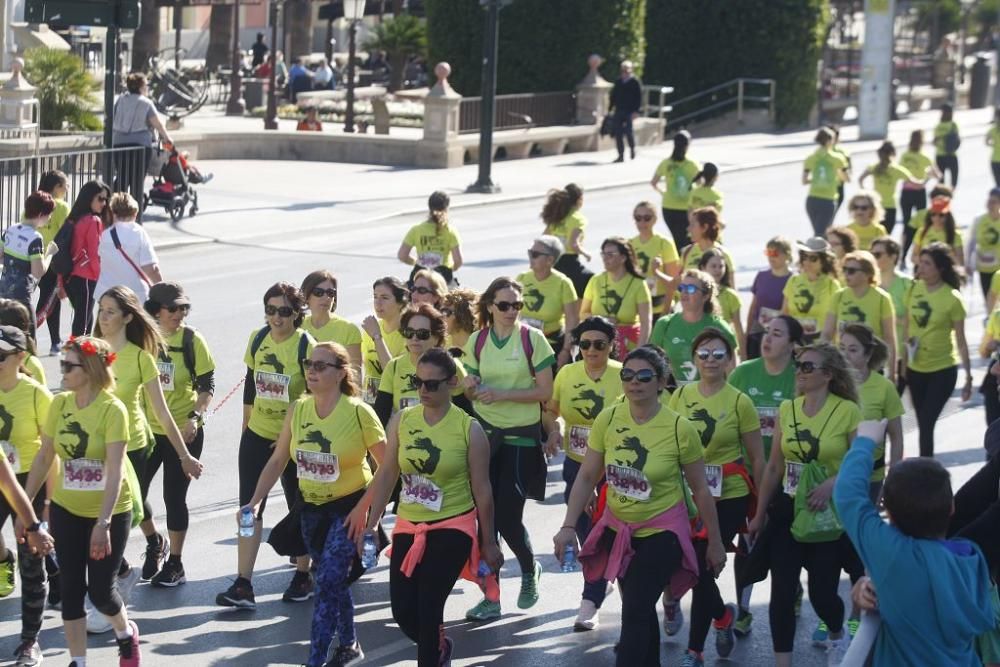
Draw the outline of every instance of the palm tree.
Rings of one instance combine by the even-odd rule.
[[[213,71],[221,67],[229,68],[232,61],[232,29],[234,5],[212,5],[209,26],[209,42],[206,57],[206,67],[208,71]]]
[[[426,26],[424,21],[408,14],[403,14],[373,26],[372,36],[362,45],[367,51],[378,50],[385,51],[391,70],[389,89],[394,92],[401,87],[407,58],[416,55],[424,55],[427,48]]]
[[[149,57],[158,53],[160,40],[160,13],[156,0],[141,0],[140,26],[135,30],[132,42],[132,71],[146,71],[148,64]]]
[[[37,94],[40,104],[40,126],[42,130],[100,130],[102,126],[101,119],[91,111],[100,108],[100,101],[96,96],[102,84],[92,76],[81,59],[72,53],[42,48],[36,48],[25,52],[25,78],[37,88]]]

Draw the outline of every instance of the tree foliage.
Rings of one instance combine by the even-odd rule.
[[[410,56],[422,56],[426,54],[427,46],[426,22],[411,15],[402,14],[394,18],[388,19],[375,25],[371,34],[362,47],[369,51],[376,50],[385,51],[391,70],[389,89],[395,91],[401,87],[406,61]]]
[[[98,130],[102,128],[101,119],[91,111],[101,106],[96,96],[102,85],[87,70],[82,60],[72,53],[44,48],[37,48],[26,51],[24,74],[26,79],[37,88],[37,94],[40,104],[40,124],[42,130]]]

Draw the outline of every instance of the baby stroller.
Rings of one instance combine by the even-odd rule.
[[[164,208],[173,222],[178,222],[184,215],[185,208],[190,205],[189,216],[194,217],[198,210],[198,194],[191,185],[187,173],[186,162],[173,145],[166,143],[162,148],[158,149],[151,162],[150,169],[154,178],[152,189],[145,195],[142,206],[143,210],[152,205]]]

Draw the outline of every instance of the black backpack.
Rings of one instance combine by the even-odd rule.
[[[180,351],[175,348],[171,348],[167,351],[161,351],[160,357],[161,361],[170,363],[171,359],[168,352],[181,351],[183,362],[189,373],[193,385],[197,378],[195,367],[195,355],[194,338],[195,330],[185,325],[182,330],[182,338]]]
[[[74,267],[74,258],[72,255],[72,244],[74,236],[76,223],[75,220],[67,219],[57,232],[53,240],[58,247],[58,252],[53,257],[50,266],[51,270],[64,279],[68,279]]]

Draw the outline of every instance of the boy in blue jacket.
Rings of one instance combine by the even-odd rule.
[[[891,523],[885,524],[869,497],[869,479],[873,468],[875,443],[883,439],[886,421],[860,423],[857,435],[841,466],[835,483],[834,502],[844,528],[862,559],[877,592],[882,625],[875,643],[874,665],[920,665],[981,666],[974,644],[976,637],[997,625],[991,601],[991,582],[987,564],[978,546],[966,539],[945,540],[954,505],[949,473],[937,461],[927,458],[908,458],[892,466],[883,486],[883,500]]]

